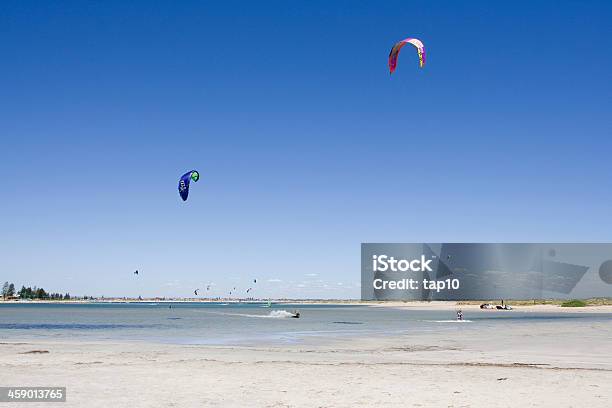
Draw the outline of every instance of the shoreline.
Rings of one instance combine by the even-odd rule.
[[[468,311],[479,310],[492,313],[496,312],[509,313],[513,311],[526,312],[539,312],[543,313],[550,312],[573,313],[612,313],[612,305],[589,305],[582,307],[563,307],[559,304],[553,303],[526,305],[524,301],[516,301],[508,300],[506,303],[512,306],[513,310],[484,310],[479,307],[480,301],[369,301],[332,299],[326,300],[284,299],[280,300],[270,300],[274,306],[289,305],[297,306],[302,305],[328,305],[351,306],[364,306],[378,308],[389,308],[415,310],[428,310],[455,311],[459,309]],[[121,299],[116,298],[105,300],[33,300],[29,301],[15,300],[0,300],[0,305],[45,304],[71,305],[96,304],[169,304],[178,303],[195,304],[199,303],[208,304],[226,303],[231,304],[254,304],[267,303],[268,299],[254,300],[229,300],[223,299],[219,300],[201,299],[167,299],[163,300],[147,299]],[[523,304],[514,304],[515,301]]]

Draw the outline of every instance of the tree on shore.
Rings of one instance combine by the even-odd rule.
[[[50,293],[46,292],[43,288],[31,287],[26,287],[23,284],[21,288],[17,293],[14,284],[6,282],[2,288],[2,295],[5,299],[8,297],[18,296],[21,299],[33,299],[56,300],[69,300],[72,298],[69,293],[62,294],[60,293]]]
[[[43,288],[37,288],[36,286],[32,287],[28,287],[22,286],[22,287],[17,294],[21,299],[44,299],[59,300],[63,298],[63,295],[56,293],[50,293],[46,292]]]
[[[47,299],[49,296],[47,292],[42,288],[38,288],[35,292],[35,298],[40,299]]]
[[[7,281],[3,284],[2,289],[2,295],[4,300],[6,300],[6,298],[11,297],[15,295],[15,286],[14,284]]]

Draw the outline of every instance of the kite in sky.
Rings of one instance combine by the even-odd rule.
[[[183,201],[186,201],[188,197],[189,191],[190,182],[191,180],[195,182],[199,181],[199,174],[196,170],[192,170],[182,175],[179,181],[178,188],[179,193]]]
[[[407,44],[413,45],[416,49],[418,54],[419,61],[419,65],[422,69],[424,67],[426,60],[426,55],[424,45],[420,40],[412,38],[407,38],[395,44],[391,50],[389,56],[388,62],[390,73],[391,75],[396,69],[397,65],[397,61],[401,48]]]

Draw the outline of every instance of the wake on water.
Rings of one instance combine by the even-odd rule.
[[[255,318],[292,318],[293,314],[284,310],[274,310],[269,313],[265,315],[255,314],[234,313],[214,312],[208,312],[211,313],[230,316],[252,317]]]
[[[471,323],[474,321],[468,320],[423,320],[423,322],[443,323]]]
[[[273,310],[266,316],[263,317],[278,318],[283,318],[292,317],[293,315],[292,313],[288,312],[285,310]]]

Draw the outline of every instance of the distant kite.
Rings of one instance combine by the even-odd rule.
[[[134,275],[138,275],[139,273],[139,272],[137,269],[135,272],[134,270]]]
[[[416,49],[418,54],[419,61],[419,65],[422,69],[424,67],[426,60],[426,55],[424,45],[420,40],[411,38],[407,38],[395,44],[391,50],[389,56],[388,62],[390,73],[391,75],[396,69],[398,56],[401,48],[407,44],[413,45]]]
[[[198,296],[198,293],[199,289],[195,289],[194,292],[195,295]]]
[[[186,201],[188,197],[189,191],[190,182],[191,180],[195,182],[199,181],[199,174],[196,170],[192,170],[182,175],[179,181],[178,188],[179,193],[183,201]]]

